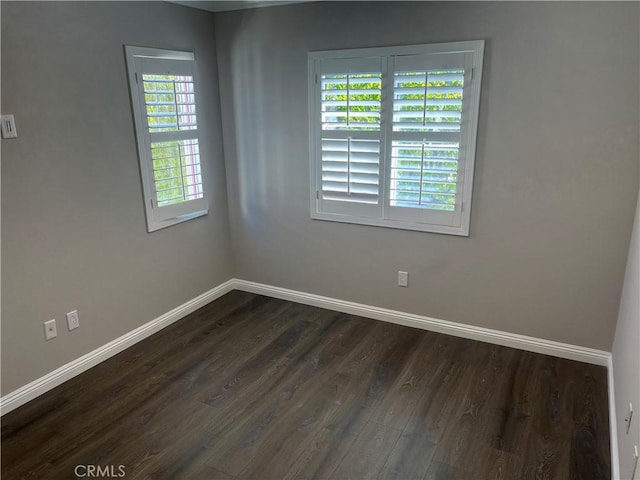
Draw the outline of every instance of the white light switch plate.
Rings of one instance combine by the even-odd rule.
[[[14,114],[4,115],[0,116],[0,122],[2,138],[6,139],[13,138],[17,138],[17,133],[15,123]]]

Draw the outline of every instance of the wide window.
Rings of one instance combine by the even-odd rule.
[[[468,235],[484,41],[471,41],[442,44],[316,52],[309,53],[311,156],[311,216],[316,219],[461,235]]]
[[[199,139],[196,83],[194,55],[190,52],[173,51],[127,46],[125,49],[135,124],[148,230],[153,231],[206,214],[208,209],[204,191]]]

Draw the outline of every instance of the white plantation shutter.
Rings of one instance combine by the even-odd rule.
[[[374,204],[378,204],[379,192],[379,163],[380,151],[379,140],[360,140],[349,137],[344,139],[322,138],[322,193],[323,199]]]
[[[150,133],[165,132],[197,129],[197,122],[193,75],[161,75],[142,73],[143,87],[147,121]]]
[[[144,97],[147,129],[149,133],[153,176],[153,197],[159,208],[203,198],[202,180],[200,166],[197,120],[193,75],[163,75],[142,73],[142,90]],[[165,63],[166,71],[186,70],[183,65],[172,66]],[[146,69],[143,60],[142,69]]]
[[[439,69],[429,70],[395,71],[393,79],[393,126],[389,197],[391,206],[448,211],[454,211],[456,200],[459,142],[456,136],[460,131],[463,91],[464,69]]]
[[[464,73],[464,69],[451,69],[442,69],[402,71],[394,71],[393,132],[435,132],[460,131]]]
[[[204,193],[200,155],[196,85],[194,69],[194,58],[193,53],[131,47],[126,47],[134,114],[144,192],[147,199],[145,203],[149,232],[207,213],[207,204]]]
[[[396,220],[450,227],[459,227],[462,220],[463,191],[464,176],[460,169],[464,166],[460,154],[461,139],[470,121],[463,115],[470,110],[469,99],[472,68],[471,55],[464,53],[435,53],[423,55],[398,56],[391,59],[393,73],[391,134],[387,218]]]
[[[333,74],[323,73],[321,79],[321,117],[323,131],[380,131],[381,91],[381,72],[355,72],[351,71],[347,73]]]
[[[468,234],[482,61],[483,41],[442,44],[309,53],[312,180],[312,218],[463,235]]]
[[[324,209],[337,214],[348,213],[368,217],[375,217],[380,199],[381,103],[381,81],[382,75],[380,57],[370,58],[326,61],[318,68],[317,85],[320,98],[320,110],[319,127],[321,132],[318,144],[320,160],[318,167],[319,186],[316,194]]]
[[[455,211],[455,197],[457,189],[457,177],[459,142],[431,142],[422,140],[410,141],[393,141],[392,143],[392,163],[390,175],[390,205],[399,207],[418,208],[447,211]]]

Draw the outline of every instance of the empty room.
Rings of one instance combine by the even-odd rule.
[[[606,479],[639,480],[640,416],[640,2],[293,1],[1,1],[1,474],[3,479],[111,478],[224,480],[233,479]]]

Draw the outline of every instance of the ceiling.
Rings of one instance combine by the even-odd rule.
[[[291,1],[271,0],[220,0],[216,1],[198,0],[171,0],[171,3],[173,3],[209,11],[212,12],[219,12],[244,9],[299,3],[304,3],[315,0],[295,0]]]

